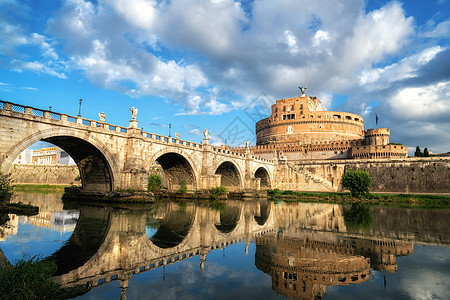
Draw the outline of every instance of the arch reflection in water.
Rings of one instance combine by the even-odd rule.
[[[162,220],[151,218],[147,220],[147,224],[151,224],[156,230],[155,234],[150,237],[151,242],[158,247],[166,249],[174,247],[180,244],[185,239],[192,227],[195,214],[195,206],[185,206],[177,207],[174,205],[170,205],[170,210],[167,212]]]

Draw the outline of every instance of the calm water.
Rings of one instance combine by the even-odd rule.
[[[29,202],[40,207],[39,215],[31,217],[9,215],[11,220],[0,227],[0,249],[10,262],[27,255],[53,256],[58,264],[57,279],[65,288],[81,284],[91,287],[90,291],[76,299],[151,299],[273,299],[277,298],[308,299],[314,298],[337,299],[363,298],[370,299],[448,299],[450,294],[450,210],[427,210],[378,207],[345,207],[341,205],[300,203],[293,204],[262,201],[230,201],[221,206],[209,207],[205,205],[182,204],[166,202],[127,209],[80,205],[62,202],[59,195],[28,194],[19,194],[17,201]]]

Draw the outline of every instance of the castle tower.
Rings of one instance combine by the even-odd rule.
[[[377,129],[369,129],[364,132],[365,136],[365,144],[368,145],[387,145],[389,144],[389,140],[390,132],[388,128],[379,128]]]

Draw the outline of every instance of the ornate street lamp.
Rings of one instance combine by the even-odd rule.
[[[78,117],[81,117],[81,108],[82,100],[80,97],[79,102],[79,110]]]

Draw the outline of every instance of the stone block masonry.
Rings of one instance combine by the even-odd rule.
[[[39,184],[62,185],[72,185],[70,184],[81,185],[80,176],[78,168],[76,165],[71,166],[65,165],[13,165],[10,170],[14,184]]]

